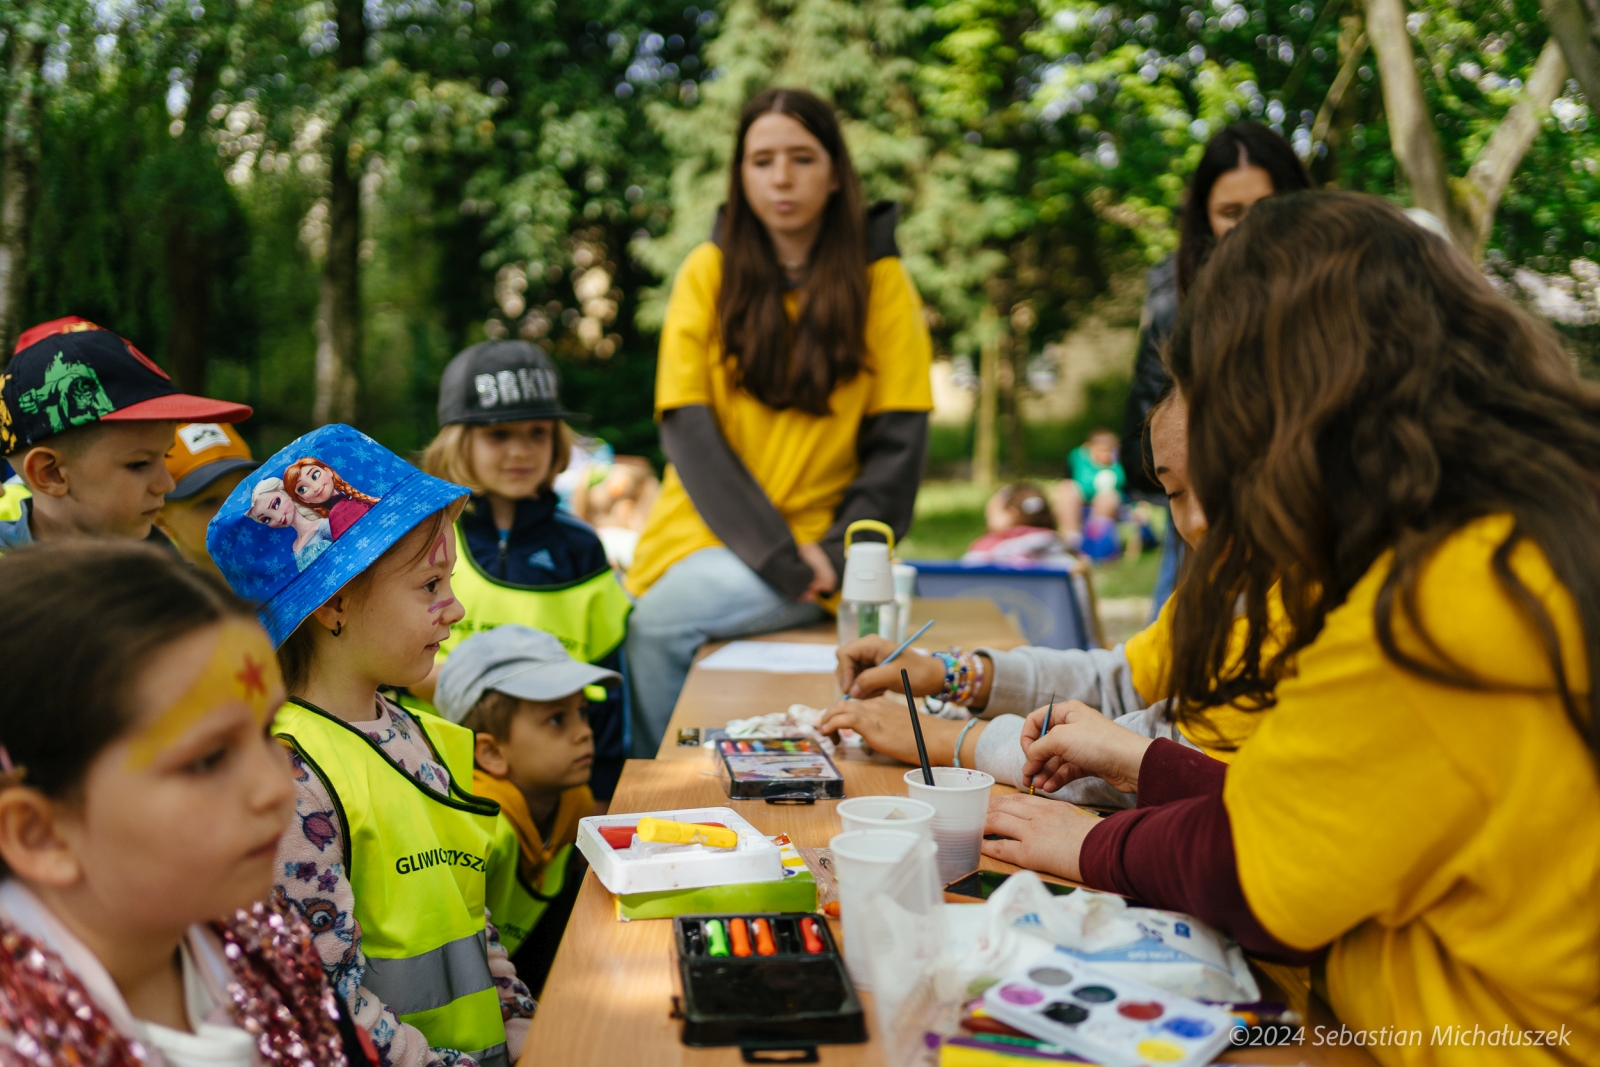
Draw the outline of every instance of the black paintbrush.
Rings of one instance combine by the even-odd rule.
[[[931,787],[936,784],[926,749],[918,712],[915,706],[907,670],[902,668],[902,682],[912,725],[925,784]]]

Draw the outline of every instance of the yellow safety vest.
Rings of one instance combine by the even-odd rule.
[[[0,521],[14,521],[22,517],[22,502],[31,497],[31,492],[25,484],[17,482],[0,483]]]
[[[529,886],[519,875],[519,843],[509,821],[502,814],[497,828],[495,849],[491,856],[490,866],[498,873],[509,869],[511,877],[497,877],[492,880],[488,905],[490,916],[508,953],[514,955],[525,941],[550,905],[563,889],[572,850],[571,844],[558,850],[541,873],[538,887]]]
[[[485,904],[508,874],[515,880],[516,838],[495,803],[463,791],[457,783],[472,780],[473,734],[434,715],[415,714],[435,757],[451,773],[451,797],[442,797],[400,769],[370,737],[344,721],[302,702],[292,701],[280,710],[272,732],[292,747],[329,790],[343,831],[346,875],[351,882],[367,967],[363,984],[405,1022],[421,1030],[432,1047],[464,1051],[486,1067],[509,1067],[498,993],[488,965]],[[511,837],[511,864],[505,865],[502,827]]]
[[[486,631],[507,623],[518,623],[553,634],[575,659],[593,664],[616,650],[625,636],[627,618],[633,604],[609,567],[573,582],[555,586],[525,586],[494,579],[483,571],[466,546],[465,534],[458,525],[459,563],[451,577],[452,590],[466,612],[464,619],[452,626],[451,635],[440,650],[445,653],[474,633]]]

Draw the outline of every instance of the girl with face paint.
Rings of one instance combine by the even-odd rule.
[[[328,1067],[371,1062],[322,974],[303,914],[271,891],[278,846],[293,814],[294,788],[286,752],[268,733],[284,690],[270,642],[245,605],[220,585],[169,554],[135,545],[83,541],[26,548],[0,558],[0,637],[15,653],[0,700],[0,933],[22,943],[0,954],[0,1045],[23,1051],[31,1041],[72,1062],[252,1064],[302,1045],[298,1061]],[[35,948],[45,966],[22,964]]]

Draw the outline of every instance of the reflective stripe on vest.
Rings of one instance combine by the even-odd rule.
[[[406,1022],[422,1031],[430,1046],[467,1052],[483,1063],[506,1065],[505,1036],[498,994],[488,967],[485,910],[490,865],[500,814],[496,803],[464,792],[456,783],[471,780],[473,734],[432,715],[416,714],[426,740],[451,777],[451,796],[444,799],[404,772],[368,736],[347,723],[310,706],[292,702],[280,709],[273,733],[291,745],[330,791],[344,837],[345,872],[351,883],[367,966],[365,984]]]
[[[505,623],[518,623],[553,634],[576,660],[594,664],[615,650],[624,639],[631,602],[610,567],[577,581],[557,586],[523,586],[498,580],[486,575],[466,547],[466,537],[457,525],[458,543],[463,547],[451,579],[452,592],[465,610],[465,618],[453,625],[450,638],[441,646],[445,653],[474,633],[490,630]]]
[[[31,492],[26,485],[20,482],[11,482],[0,483],[0,521],[14,521],[22,517],[22,502],[31,497]]]

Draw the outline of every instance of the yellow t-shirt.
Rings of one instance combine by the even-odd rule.
[[[1124,652],[1129,662],[1132,685],[1146,701],[1151,703],[1166,697],[1172,653],[1172,620],[1176,597],[1168,597],[1154,622],[1125,642]],[[1229,707],[1207,708],[1204,723],[1178,723],[1178,729],[1207,755],[1220,761],[1232,763],[1239,748],[1258,726],[1264,711],[1250,711]],[[1276,585],[1267,596],[1268,634],[1263,643],[1263,653],[1269,657],[1282,645],[1274,641],[1273,631],[1284,619],[1282,602]],[[1248,635],[1248,621],[1241,616],[1235,619],[1229,641],[1228,662],[1237,662],[1243,652]]]
[[[817,416],[794,409],[778,411],[733,386],[731,361],[725,360],[715,308],[721,284],[721,249],[708,241],[691,252],[675,279],[661,339],[656,386],[656,413],[691,405],[710,406],[727,442],[786,520],[797,542],[815,542],[825,534],[848,485],[858,473],[856,436],[861,419],[890,411],[931,410],[931,342],[916,288],[898,257],[881,258],[868,266],[869,294],[862,373],[833,389],[828,416]],[[630,593],[640,596],[674,564],[696,550],[721,544],[698,514],[674,468],[669,465],[659,497],[651,511],[625,582]],[[792,319],[797,313],[797,295],[791,292],[785,302]]]
[[[1305,949],[1332,943],[1325,976],[1331,1005],[1345,1026],[1382,1037],[1370,1050],[1386,1065],[1600,1064],[1600,780],[1594,760],[1558,701],[1538,633],[1494,579],[1490,559],[1511,528],[1502,515],[1471,523],[1441,545],[1419,578],[1419,609],[1425,627],[1444,652],[1491,682],[1539,692],[1458,690],[1406,672],[1385,657],[1375,635],[1373,604],[1391,563],[1387,556],[1372,567],[1297,660],[1296,674],[1277,685],[1278,702],[1231,766],[1224,792],[1243,890],[1254,915],[1280,941]],[[1536,546],[1524,540],[1511,555],[1511,566],[1554,619],[1567,675],[1582,707],[1589,682],[1577,609]],[[1567,1043],[1553,1047],[1488,1045],[1489,1034],[1553,1030]],[[1428,660],[1416,635],[1396,617],[1400,648]]]

